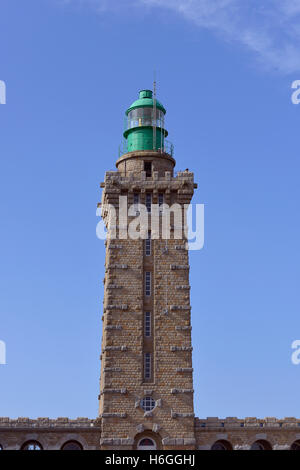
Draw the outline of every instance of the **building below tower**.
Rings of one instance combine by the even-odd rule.
[[[199,450],[248,450],[252,449],[259,450],[300,450],[300,419],[292,418],[279,419],[270,417],[265,419],[249,418],[242,419],[234,418],[217,419],[219,418],[194,419],[194,427],[195,443],[192,449]],[[78,418],[74,420],[63,418],[52,419],[46,418],[31,419],[27,418],[10,419],[6,418],[0,418],[0,443],[1,449],[8,450],[34,449],[55,450],[66,450],[70,449],[83,450],[101,450],[101,419],[92,420],[85,418]],[[138,431],[135,439],[125,441],[118,437],[112,437],[111,444],[116,449],[123,449],[125,444],[127,449],[152,449],[154,445],[159,450],[170,449],[170,443],[172,449],[180,450],[184,448],[184,438],[174,437],[171,442],[165,443],[159,432],[149,434],[144,447]]]

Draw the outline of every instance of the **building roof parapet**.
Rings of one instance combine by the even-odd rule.
[[[36,419],[31,419],[27,417],[20,417],[15,419],[11,419],[7,417],[0,417],[0,429],[5,428],[54,428],[52,427],[59,428],[79,428],[90,428],[99,425],[99,424],[96,420],[83,417],[79,417],[75,419],[71,419],[63,417],[60,417],[56,419],[51,419],[47,417],[40,417]]]
[[[195,418],[195,427],[198,428],[230,428],[234,427],[257,428],[273,428],[271,427],[280,428],[285,428],[289,427],[291,428],[300,427],[300,419],[292,417],[284,418],[268,417],[264,418],[248,417],[241,419],[234,417],[229,417],[222,419],[215,417],[209,417],[205,419]]]

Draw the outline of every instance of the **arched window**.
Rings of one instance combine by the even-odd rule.
[[[155,441],[149,438],[145,437],[146,438],[141,439],[138,444],[137,449],[140,450],[155,450],[157,449]]]
[[[228,441],[224,440],[221,440],[217,441],[212,445],[211,450],[232,450],[232,446]]]
[[[272,446],[271,445],[268,441],[264,440],[258,440],[254,442],[251,447],[251,450],[272,450]]]
[[[62,450],[83,450],[82,446],[79,442],[75,441],[69,441],[62,445],[61,451]]]
[[[299,450],[300,452],[300,440],[298,440],[294,442],[291,446],[291,450]]]
[[[37,441],[32,440],[30,441],[25,442],[21,448],[21,450],[43,450],[42,445]]]

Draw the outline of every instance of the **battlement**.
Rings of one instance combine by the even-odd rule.
[[[21,417],[13,419],[6,417],[0,417],[0,432],[4,428],[14,429],[17,428],[27,429],[36,428],[66,428],[70,429],[77,428],[91,428],[95,426],[100,426],[100,419],[95,420],[83,417],[79,417],[75,419],[70,419],[66,417],[59,417],[55,419],[51,419],[46,417],[40,417],[36,419],[31,419],[27,417]]]
[[[100,184],[101,189],[111,185],[116,186],[122,186],[127,189],[129,184],[130,185],[134,184],[152,189],[167,189],[171,183],[174,187],[171,189],[180,189],[181,186],[193,184],[193,188],[197,188],[197,184],[194,184],[194,172],[184,171],[178,171],[175,177],[170,171],[166,171],[162,174],[154,170],[151,176],[146,176],[146,171],[142,171],[139,173],[132,173],[126,176],[117,171],[108,171],[105,175],[105,181]],[[156,187],[158,183],[162,183],[161,188]],[[131,188],[132,189],[138,189],[136,188]]]
[[[275,417],[258,418],[254,417],[248,417],[241,419],[234,417],[226,417],[225,419],[221,419],[216,417],[207,417],[206,419],[202,419],[198,418],[195,419],[195,426],[196,430],[202,428],[216,429],[220,429],[251,428],[300,428],[300,419],[293,417],[288,417],[280,419]]]

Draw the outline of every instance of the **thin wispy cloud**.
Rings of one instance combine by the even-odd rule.
[[[266,67],[275,69],[286,74],[300,72],[300,0],[62,0],[66,3],[75,3],[92,6],[100,12],[111,10],[117,12],[125,6],[135,8],[162,9],[171,11],[200,28],[207,29],[220,36],[227,41],[234,42],[250,50],[261,64]]]

